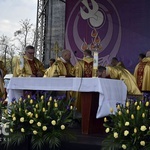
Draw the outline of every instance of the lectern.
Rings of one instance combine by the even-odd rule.
[[[97,92],[82,92],[81,95],[81,105],[82,113],[81,111],[82,115],[82,134],[89,134],[104,133],[103,120],[105,119],[101,118],[96,118],[97,108],[98,110],[99,97],[99,93]]]

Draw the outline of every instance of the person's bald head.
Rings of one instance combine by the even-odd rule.
[[[62,57],[65,61],[69,62],[71,58],[71,54],[70,50],[65,49],[65,50],[62,51]]]

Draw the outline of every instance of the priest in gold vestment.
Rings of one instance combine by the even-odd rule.
[[[21,56],[20,58],[16,60],[16,62],[13,72],[13,77],[43,77],[45,71],[43,63],[36,58],[34,56],[34,51],[35,53],[34,47],[29,45],[29,46],[26,47],[25,51],[25,55]]]
[[[87,77],[91,77],[94,76],[93,63],[93,58],[92,54],[90,50],[86,49],[87,50],[84,50],[83,54],[84,56],[82,60],[78,61],[74,67],[75,76],[78,77],[85,77],[83,78]],[[75,105],[79,113],[80,111],[81,113],[81,102],[80,93],[78,92],[76,92],[76,101]]]
[[[71,57],[71,52],[68,50],[63,50],[62,53],[61,57],[56,60],[54,64],[53,62],[53,64],[49,70],[45,72],[44,77],[60,77],[58,76],[73,77],[74,75],[73,70],[73,66],[70,61]]]
[[[142,92],[150,92],[150,52],[149,50],[146,54],[146,57],[141,60],[136,66],[134,71],[134,75],[136,79],[137,84],[139,88]]]
[[[71,53],[70,50],[66,50],[68,49],[64,50],[63,50],[60,58],[57,59],[52,65],[45,73],[43,77],[74,77],[73,68],[73,66],[70,61],[71,57]],[[74,96],[73,92],[67,92],[63,91],[57,92],[53,91],[53,95],[57,96],[60,95],[64,95],[64,94],[68,97],[66,98],[74,97]]]
[[[94,75],[93,64],[93,58],[90,50],[87,49],[86,51],[85,49],[83,53],[84,55],[83,59],[77,62],[74,68],[76,78],[77,77],[92,77]]]
[[[134,76],[126,69],[120,66],[113,66],[115,67],[107,66],[108,67],[99,66],[98,69],[98,76],[104,78],[108,77],[109,78],[114,79],[118,79],[124,81],[125,85],[126,83],[127,89],[128,94],[137,95],[141,95],[141,94],[140,90],[139,90]]]
[[[115,57],[113,57],[111,61],[111,66],[120,66],[124,68],[126,67],[124,65],[123,62],[120,61]]]

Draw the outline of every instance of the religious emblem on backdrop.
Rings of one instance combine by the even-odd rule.
[[[81,50],[85,51],[83,50],[88,49],[92,51],[97,50],[98,51],[102,50],[102,46],[100,37],[96,29],[94,28],[91,33],[91,42],[89,43],[88,44],[84,38],[84,40],[81,46]]]
[[[74,52],[73,53],[74,57],[73,57],[72,61],[76,61],[76,57],[79,60],[84,49],[98,50],[99,59],[98,62],[103,65],[108,64],[112,57],[116,56],[117,52],[118,53],[121,41],[121,30],[120,19],[117,10],[111,1],[85,0],[81,0],[83,1],[74,2],[74,4],[70,4],[70,6],[73,5],[73,6],[67,18],[66,31],[66,38],[65,42],[66,48],[70,49],[74,51],[76,52],[74,56]],[[115,18],[115,24],[116,22],[119,24],[117,27],[113,25],[113,22]],[[113,14],[112,16],[109,11],[110,8],[108,8],[107,9],[107,5],[112,8],[110,9]],[[116,32],[113,31],[115,30]]]

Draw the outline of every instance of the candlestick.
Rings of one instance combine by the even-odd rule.
[[[94,52],[94,56],[93,60],[94,58],[93,63],[93,71],[94,69],[93,77],[97,77],[98,63],[98,51],[96,49]]]

